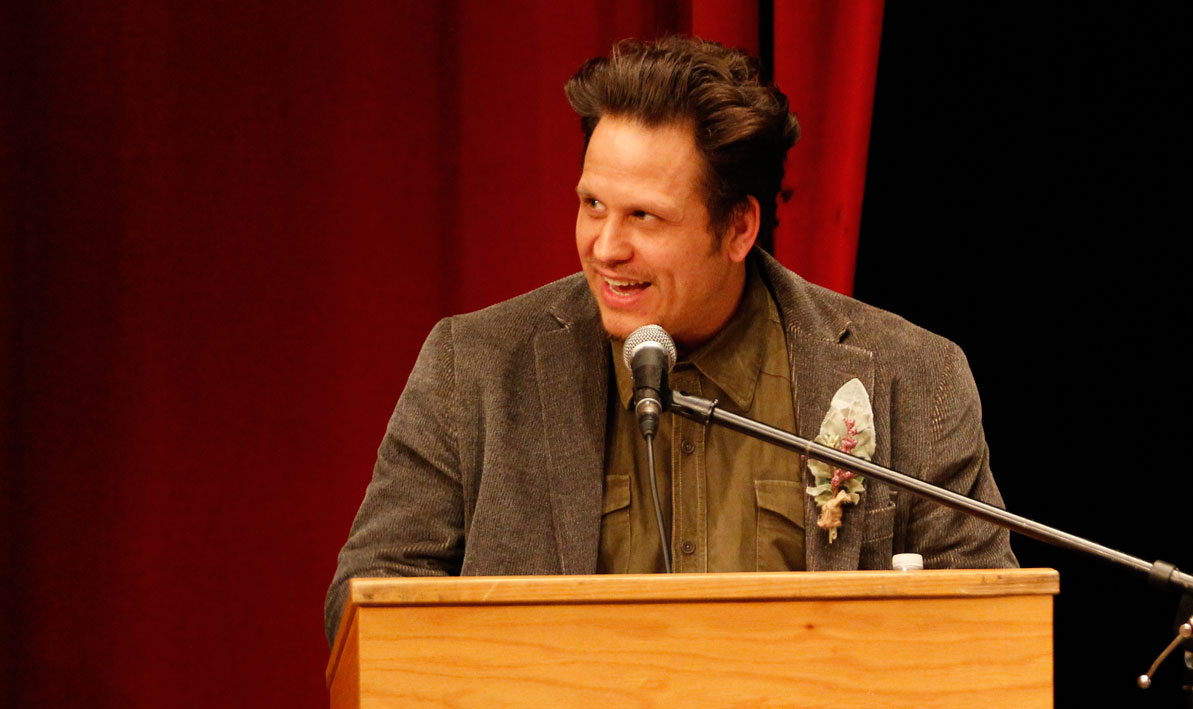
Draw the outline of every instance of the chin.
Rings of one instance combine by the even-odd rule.
[[[630,319],[626,317],[602,313],[602,325],[607,334],[613,339],[624,340],[633,332],[641,326],[655,322],[651,320]]]

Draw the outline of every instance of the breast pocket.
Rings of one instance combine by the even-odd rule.
[[[805,570],[805,544],[803,495],[804,487],[801,482],[782,480],[755,480],[756,506],[756,570],[761,571]]]
[[[631,531],[630,508],[631,499],[629,475],[606,475],[602,503],[601,532],[597,573],[625,573],[629,567],[631,544]]]

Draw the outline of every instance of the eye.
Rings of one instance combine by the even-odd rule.
[[[653,221],[658,219],[658,217],[650,213],[643,210],[634,210],[631,215],[636,219],[644,221]]]

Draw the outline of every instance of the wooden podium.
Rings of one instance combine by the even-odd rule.
[[[333,707],[437,706],[442,707],[1052,707],[1052,596],[1059,591],[1059,575],[1050,569],[980,570],[440,578],[354,580],[326,673]]]

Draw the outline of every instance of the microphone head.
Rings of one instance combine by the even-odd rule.
[[[677,361],[677,351],[674,343],[667,331],[657,324],[648,324],[637,329],[628,336],[623,347],[623,359],[626,367],[632,369],[632,364],[635,353],[644,348],[651,347],[661,348],[667,359],[667,371],[674,367]]]

